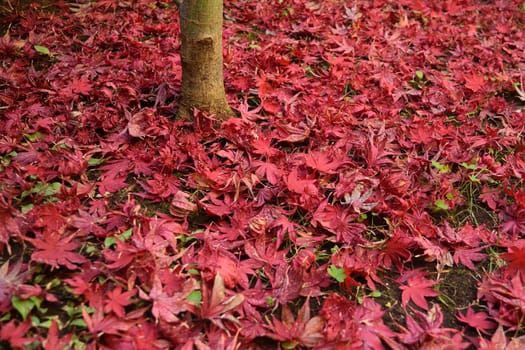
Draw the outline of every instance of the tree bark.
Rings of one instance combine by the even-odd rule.
[[[233,114],[226,100],[223,75],[222,29],[223,23],[223,0],[183,0],[179,7],[181,30],[182,91],[179,112],[179,117],[190,120],[193,116],[193,107],[216,116],[220,119],[225,119]]]

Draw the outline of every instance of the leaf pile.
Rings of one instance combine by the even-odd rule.
[[[44,349],[307,349],[516,349],[524,347],[525,291],[525,101],[523,78],[525,70],[525,3],[514,0],[408,1],[225,0],[225,78],[229,101],[239,115],[216,126],[213,117],[195,110],[195,123],[175,121],[181,78],[178,14],[175,5],[151,0],[48,3],[2,7],[0,59],[0,347]]]

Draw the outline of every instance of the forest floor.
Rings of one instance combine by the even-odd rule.
[[[525,348],[525,29],[525,1],[337,0],[224,1],[224,44],[225,82],[229,103],[238,115],[221,123],[197,110],[193,122],[176,120],[181,78],[178,10],[172,2],[151,1],[1,1],[0,10],[0,348],[47,349],[521,349]]]

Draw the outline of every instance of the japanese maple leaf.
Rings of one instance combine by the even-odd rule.
[[[259,97],[263,98],[268,96],[272,93],[274,89],[264,74],[260,75],[256,77],[256,82],[258,89],[258,93]]]
[[[97,236],[101,236],[105,234],[104,229],[99,225],[103,222],[103,218],[99,217],[98,213],[91,213],[83,210],[79,210],[78,214],[72,216],[68,218],[68,224],[73,227],[79,230],[75,233],[79,236],[86,236],[90,233],[93,233]]]
[[[256,138],[251,142],[251,143],[254,148],[253,153],[262,155],[268,158],[275,156],[280,155],[282,152],[275,148],[271,146],[271,143],[272,139],[268,137],[260,136]]]
[[[369,211],[374,208],[377,204],[377,202],[371,202],[367,200],[374,194],[374,188],[369,188],[364,192],[365,186],[361,183],[357,183],[353,189],[351,194],[347,192],[344,196],[344,201],[341,203],[353,207],[354,211],[358,213],[362,211]]]
[[[279,265],[281,261],[283,261],[288,251],[288,249],[278,250],[278,245],[275,244],[275,242],[270,242],[263,236],[255,239],[253,243],[249,240],[245,240],[244,252],[253,260],[259,262],[261,266],[266,264],[275,265]]]
[[[512,245],[508,246],[508,252],[500,255],[500,257],[507,261],[508,263],[507,267],[510,272],[516,272],[520,271],[525,274],[525,239],[516,240]]]
[[[323,201],[314,213],[311,221],[314,226],[318,224],[330,232],[336,235],[337,242],[352,242],[360,239],[360,235],[366,228],[363,224],[355,222],[357,215],[351,212],[346,208],[339,206],[327,204],[327,201]]]
[[[169,290],[170,294],[163,285],[159,276],[153,276],[153,286],[148,294],[139,289],[139,298],[153,302],[152,313],[157,321],[161,319],[168,323],[178,322],[178,314],[192,308],[192,305],[188,302],[187,298],[194,290],[198,289],[198,285],[194,278],[189,278],[185,281],[177,286],[179,288],[175,291]]]
[[[57,321],[53,319],[49,328],[46,338],[41,340],[45,350],[68,349],[68,346],[73,335],[72,333],[66,335],[62,338],[59,338],[59,332],[58,328]]]
[[[278,125],[279,142],[283,142],[296,143],[305,141],[309,137],[311,132],[310,128],[305,122],[300,122],[296,124],[289,123],[287,124],[282,124]]]
[[[386,91],[389,96],[392,96],[394,89],[399,85],[397,82],[397,77],[393,74],[384,69],[372,76],[372,78],[378,82],[379,82],[379,86]]]
[[[279,182],[282,174],[282,170],[273,163],[266,161],[253,160],[252,163],[255,167],[255,174],[260,178],[266,178],[271,185],[277,185]]]
[[[502,220],[501,229],[504,232],[508,232],[514,235],[520,235],[525,233],[525,210],[522,206],[514,205],[510,205],[505,208],[500,214]]]
[[[203,300],[199,311],[200,317],[208,319],[221,329],[226,329],[221,320],[227,319],[238,324],[238,320],[228,312],[232,310],[244,302],[244,295],[240,294],[236,294],[226,298],[226,291],[223,279],[219,273],[217,273],[214,279],[214,283],[211,292],[206,284],[203,284],[202,291]]]
[[[315,184],[315,180],[305,179],[299,179],[298,174],[298,169],[294,167],[285,180],[286,183],[289,190],[298,194],[305,194],[315,196],[318,194],[318,190]]]
[[[484,260],[487,254],[479,252],[483,249],[483,247],[475,248],[471,249],[462,247],[458,247],[454,252],[453,259],[456,264],[460,263],[465,266],[472,270],[475,270],[474,262],[480,261]]]
[[[221,277],[224,276],[223,280],[228,288],[234,288],[238,282],[241,276],[240,268],[237,262],[231,258],[225,255],[219,254],[216,257],[217,272]]]
[[[274,318],[267,327],[270,331],[267,335],[271,338],[285,343],[285,348],[294,348],[299,345],[310,348],[314,347],[324,338],[322,331],[324,325],[324,321],[322,317],[318,316],[310,317],[309,297],[299,310],[296,319],[287,304],[283,306],[281,314],[281,320]]]
[[[459,344],[456,346],[450,346],[450,340],[454,340],[455,337],[451,337],[451,333],[456,331],[452,329],[442,327],[443,319],[443,314],[439,305],[435,304],[426,313],[416,310],[409,312],[405,311],[406,315],[406,322],[407,328],[399,326],[404,332],[399,336],[403,343],[408,344],[421,345],[416,349],[463,349],[464,347]],[[435,341],[440,339],[449,342],[449,346],[447,347],[437,345]],[[413,314],[418,318],[416,320],[411,314]]]
[[[6,200],[3,194],[0,197],[0,245],[7,243],[12,235],[20,233],[18,225],[15,219],[17,214],[17,212],[14,207],[11,206],[10,200]]]
[[[74,276],[73,278],[69,278],[64,280],[68,285],[72,287],[71,290],[73,294],[78,295],[82,295],[89,291],[92,287],[90,283],[83,278],[79,276]]]
[[[418,306],[425,310],[428,310],[428,305],[425,297],[434,297],[440,295],[437,291],[432,288],[437,282],[425,279],[423,273],[420,273],[410,278],[406,281],[406,285],[401,285],[400,288],[402,291],[402,304],[405,308],[410,300],[411,300]]]
[[[523,350],[525,347],[525,338],[521,337],[515,338],[508,342],[502,327],[500,325],[493,335],[490,341],[483,338],[480,339],[479,350]]]
[[[387,240],[384,247],[380,253],[380,258],[383,264],[388,268],[394,265],[399,268],[403,263],[411,260],[412,255],[409,248],[412,243],[411,239],[399,228],[395,228],[392,233],[391,237]]]
[[[474,73],[469,75],[464,76],[465,81],[465,85],[466,87],[474,92],[476,92],[482,89],[485,84],[485,80],[483,76]]]
[[[273,288],[273,292],[276,300],[283,304],[295,299],[299,296],[303,285],[303,270],[298,269],[281,262],[281,264],[276,267],[276,271],[274,276],[269,276]]]
[[[391,145],[386,138],[375,138],[374,135],[369,135],[367,144],[365,146],[367,166],[370,167],[375,167],[390,164],[393,162],[389,156],[395,154],[395,153],[390,150]]]
[[[102,334],[117,334],[125,332],[132,327],[132,323],[128,321],[123,321],[113,316],[108,316],[104,315],[103,309],[101,305],[97,305],[93,307],[95,308],[94,312],[91,316],[87,309],[82,305],[82,315],[88,329],[90,333],[95,334],[98,336]]]
[[[474,328],[482,332],[482,333],[489,334],[489,330],[496,328],[496,323],[489,319],[489,315],[485,312],[475,312],[470,306],[465,313],[466,314],[458,313],[457,319],[461,322],[465,323]]]
[[[509,276],[504,275],[500,278],[489,276],[488,281],[484,281],[479,288],[479,293],[486,296],[489,299],[495,299],[508,306],[514,308],[521,310],[521,312],[525,313],[525,273],[518,272],[509,279]]]
[[[30,271],[23,265],[21,259],[10,266],[9,261],[0,266],[0,312],[7,312],[11,307],[11,299],[13,295],[20,293],[29,294],[29,296],[39,294],[40,290],[40,287],[23,284],[29,277]]]
[[[92,85],[88,79],[87,77],[83,76],[80,78],[74,78],[71,84],[71,88],[74,92],[85,95],[89,95],[89,94],[92,90]]]
[[[170,205],[170,212],[175,216],[183,217],[187,214],[191,212],[195,212],[197,210],[197,206],[195,202],[191,198],[190,194],[180,190],[177,190],[174,195]]]
[[[64,237],[62,237],[58,234],[44,234],[43,238],[25,238],[35,246],[36,250],[31,256],[31,260],[44,263],[56,268],[60,266],[64,266],[69,269],[75,269],[79,266],[75,264],[81,264],[88,261],[85,257],[73,251],[81,245],[79,242],[72,242],[74,237],[72,235]]]
[[[132,303],[132,301],[129,299],[136,294],[136,290],[131,290],[126,292],[122,292],[122,288],[118,285],[116,288],[106,293],[106,299],[104,303],[104,311],[107,313],[114,312],[116,316],[122,318],[125,316],[125,312],[124,307]]]
[[[311,168],[316,170],[322,173],[326,173],[330,174],[335,172],[343,163],[342,161],[330,159],[329,155],[325,152],[319,151],[311,151],[303,156],[306,165]]]
[[[411,140],[415,143],[422,144],[427,144],[432,142],[435,138],[435,132],[434,128],[426,123],[411,123],[409,132]]]
[[[50,204],[46,204],[34,208],[29,214],[33,222],[34,227],[41,228],[44,230],[44,235],[53,235],[63,229],[67,221],[58,205]]]
[[[155,110],[152,108],[145,108],[140,111],[136,113],[129,119],[128,126],[128,133],[133,137],[142,138],[148,135],[148,129],[152,124],[152,120],[155,118],[154,113]]]
[[[264,116],[259,114],[262,108],[262,105],[257,106],[255,109],[250,110],[248,100],[249,99],[245,96],[242,103],[239,103],[238,108],[233,107],[239,112],[241,119],[251,121],[255,121],[259,119],[268,119]],[[235,87],[237,79],[233,79],[231,82]]]
[[[26,337],[30,328],[32,327],[31,318],[27,318],[25,322],[17,324],[18,322],[13,319],[6,324],[0,324],[0,340],[6,341],[10,345],[14,348],[24,349],[30,343],[38,338],[34,336]]]
[[[452,254],[449,252],[448,247],[446,247],[433,240],[430,240],[422,236],[418,237],[414,237],[414,241],[418,243],[423,250],[424,248],[425,261],[436,261],[438,271],[440,271],[446,266],[453,266],[453,261]]]
[[[319,313],[319,315],[325,320],[325,325],[323,332],[326,340],[331,342],[348,345],[354,342],[358,342],[362,349],[362,343],[357,339],[358,329],[358,325],[354,320],[354,315],[356,306],[356,302],[336,293],[332,293],[327,296]],[[345,345],[341,348],[344,349]]]
[[[104,195],[107,192],[113,193],[127,186],[126,178],[131,167],[131,162],[127,159],[122,159],[118,160],[110,161],[108,163],[98,168],[105,172],[102,174],[98,185],[100,194]]]
[[[382,340],[387,341],[392,349],[402,349],[400,345],[393,340],[396,334],[388,327],[383,323],[383,319],[384,312],[379,304],[370,298],[365,297],[361,305],[357,306],[353,315],[352,318],[358,325],[358,334],[363,340],[364,350],[370,350],[383,349]]]
[[[219,216],[223,216],[231,214],[233,210],[234,200],[230,195],[224,194],[223,199],[219,198],[220,194],[216,192],[209,192],[203,199],[198,201],[198,204],[203,207],[208,214]]]
[[[165,199],[179,191],[180,191],[180,179],[177,177],[169,175],[168,176],[158,173],[153,173],[152,178],[144,181],[141,185],[147,193],[156,196],[160,197],[161,199]]]

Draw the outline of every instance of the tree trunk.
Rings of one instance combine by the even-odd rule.
[[[192,111],[194,107],[211,114],[216,114],[219,119],[225,119],[233,114],[226,100],[223,75],[222,29],[223,23],[223,0],[183,0],[179,6],[181,29],[182,92],[179,113],[179,117],[189,119],[193,117]]]

